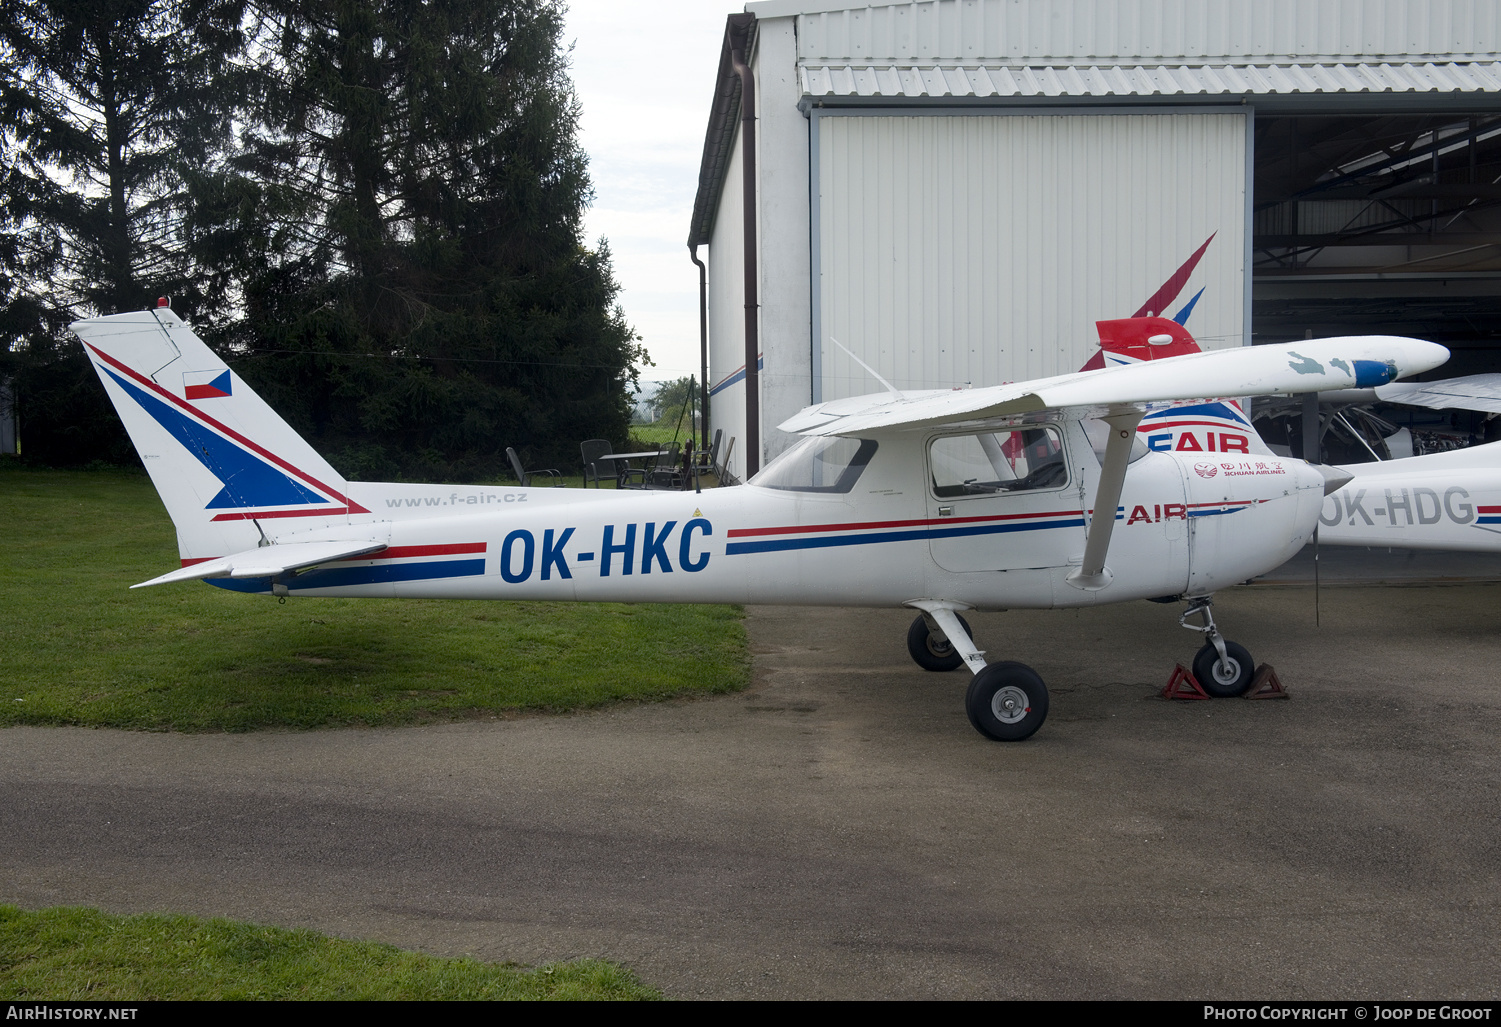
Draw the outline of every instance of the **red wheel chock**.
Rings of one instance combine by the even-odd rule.
[[[1167,684],[1160,694],[1162,698],[1195,700],[1211,698],[1196,680],[1191,671],[1180,663],[1176,665]]]
[[[1257,669],[1250,688],[1241,696],[1246,699],[1290,699],[1290,694],[1280,681],[1274,669],[1271,665],[1263,663]]]

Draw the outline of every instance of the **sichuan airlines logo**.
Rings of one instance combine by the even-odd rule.
[[[1213,478],[1218,472],[1218,468],[1215,464],[1202,463],[1198,463],[1193,466],[1196,472],[1201,478]]]

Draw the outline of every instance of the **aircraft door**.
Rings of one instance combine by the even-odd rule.
[[[1067,458],[1062,430],[1054,425],[1030,425],[988,431],[941,435],[929,439],[927,448],[930,555],[946,571],[986,571],[1060,567],[1082,554],[1085,538],[1076,474]]]

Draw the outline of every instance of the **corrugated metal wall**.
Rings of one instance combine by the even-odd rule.
[[[815,262],[819,272],[815,337],[822,342],[820,380],[815,381],[815,398],[830,399],[880,390],[876,382],[826,339],[831,335],[904,389],[990,385],[1075,371],[1097,350],[1095,320],[1131,316],[1215,232],[1214,240],[1167,315],[1205,289],[1187,324],[1207,348],[1242,344],[1244,307],[1245,115],[1239,114],[894,116],[817,116],[818,200]]]
[[[738,438],[731,471],[739,477],[744,469],[745,389],[743,376],[736,382],[734,372],[745,364],[744,277],[743,161],[738,135],[726,168],[724,183],[706,258],[708,269],[708,301],[711,395],[709,405],[711,429],[724,429],[726,446],[730,437]]]
[[[925,2],[864,7],[798,16],[798,58],[810,61],[1010,60],[1035,65],[1058,62],[1086,65],[1127,59],[1185,61],[1266,59],[1283,60],[1352,57],[1373,61],[1383,56],[1492,55],[1500,44],[1501,8],[1494,0],[1024,0],[929,0]]]

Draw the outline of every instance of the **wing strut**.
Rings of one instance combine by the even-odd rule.
[[[1136,430],[1145,413],[1143,407],[1115,408],[1102,419],[1111,429],[1104,458],[1081,567],[1065,578],[1070,585],[1088,591],[1095,591],[1106,587],[1113,578],[1104,564],[1116,518],[1116,513],[1130,454],[1136,435]]]

